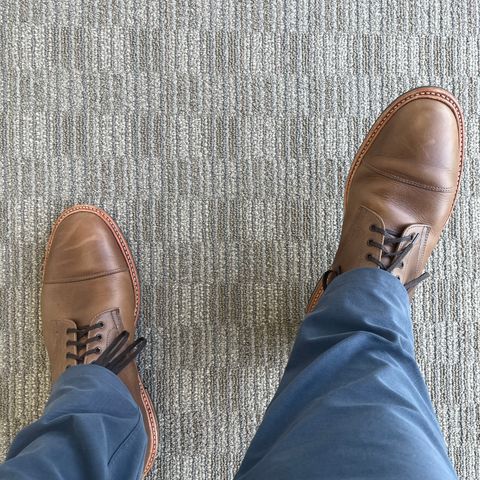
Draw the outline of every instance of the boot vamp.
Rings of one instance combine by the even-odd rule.
[[[68,340],[78,340],[67,333],[67,328],[79,328],[93,325],[103,320],[104,328],[89,333],[88,338],[98,334],[102,336],[102,341],[88,344],[88,349],[104,346],[123,329],[133,334],[135,323],[135,294],[131,276],[120,246],[107,224],[94,213],[84,212],[76,212],[66,217],[57,224],[53,233],[45,261],[41,306],[45,341],[51,363],[52,383],[56,380],[66,366],[72,362],[66,359],[64,353],[78,353],[73,346],[68,347],[66,352],[64,346]],[[99,355],[90,355],[85,358],[85,364],[94,361]],[[107,312],[118,311],[117,318]]]
[[[419,99],[402,106],[390,115],[374,135],[352,179],[346,197],[347,211],[362,205],[374,211],[383,221],[384,227],[400,234],[408,227],[415,225],[428,227],[423,263],[429,256],[451,212],[457,194],[461,163],[459,126],[453,110],[442,102],[432,99]]]
[[[341,266],[345,269],[376,266],[366,259],[369,254],[380,261],[382,254],[380,250],[368,245],[369,240],[384,244],[383,236],[369,229],[374,224],[402,235],[418,235],[414,246],[405,259],[407,266],[401,275],[404,282],[421,273],[452,210],[457,191],[461,165],[460,140],[457,120],[452,110],[442,102],[431,99],[419,99],[402,106],[389,115],[372,135],[348,184],[345,200],[345,216],[339,250],[333,268]],[[389,253],[405,247],[405,243],[398,245],[386,243],[383,248]],[[387,267],[393,258],[383,255],[382,262]]]

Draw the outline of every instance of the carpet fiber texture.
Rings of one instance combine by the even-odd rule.
[[[0,201],[1,215],[0,282],[0,452],[4,454],[14,434],[41,413],[49,392],[48,365],[41,334],[39,291],[43,253],[52,222],[64,208],[84,201],[106,209],[119,223],[131,245],[143,283],[141,333],[150,340],[141,360],[142,374],[158,409],[161,437],[159,456],[150,479],[231,479],[280,379],[310,291],[333,258],[341,226],[343,189],[350,162],[373,120],[393,98],[411,87],[433,83],[455,92],[465,110],[467,133],[465,173],[457,209],[427,268],[434,275],[419,287],[413,306],[417,353],[454,462],[461,479],[480,479],[479,295],[480,179],[478,174],[480,90],[478,67],[480,51],[480,9],[478,0],[328,0],[4,0],[0,2]]]

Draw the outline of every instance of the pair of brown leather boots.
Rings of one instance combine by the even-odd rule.
[[[330,282],[345,271],[361,267],[379,268],[390,272],[398,278],[411,294],[418,283],[425,278],[424,267],[451,213],[458,193],[463,161],[463,118],[458,104],[452,95],[440,88],[424,87],[408,92],[393,102],[381,115],[371,129],[356,156],[348,176],[344,200],[345,214],[340,243],[334,262],[319,282],[306,309],[311,311]],[[134,262],[126,241],[115,222],[102,209],[80,204],[64,211],[55,224],[48,243],[44,267],[42,299],[42,315],[45,340],[50,360],[52,383],[69,366],[91,363],[99,359],[124,330],[130,334],[129,345],[133,341],[140,305],[140,285]],[[149,441],[145,461],[145,474],[152,468],[158,445],[158,427],[152,403],[140,379],[136,363],[132,360],[119,374],[142,410]]]

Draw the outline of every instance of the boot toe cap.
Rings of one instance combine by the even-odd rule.
[[[120,247],[106,221],[93,211],[87,211],[79,210],[69,214],[57,223],[49,246],[45,262],[44,281],[49,283],[54,282],[69,282],[92,278],[112,272],[124,270],[127,266]]]
[[[365,163],[373,169],[404,182],[431,190],[447,191],[456,189],[459,175],[461,158],[461,113],[455,111],[455,103],[447,104],[442,101],[430,98],[419,98],[400,107],[392,114],[379,131],[372,143],[364,159]]]

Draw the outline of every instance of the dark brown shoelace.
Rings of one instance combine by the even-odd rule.
[[[127,347],[123,348],[129,337],[128,331],[124,331],[119,334],[98,358],[98,359],[91,363],[107,368],[116,374],[117,374],[130,363],[133,359],[139,355],[146,345],[146,339],[142,337],[137,339]]]
[[[384,238],[384,243],[382,244],[370,239],[367,245],[373,246],[381,250],[382,254],[382,259],[387,258],[392,259],[387,265],[370,254],[367,255],[367,260],[377,265],[380,269],[391,272],[396,268],[403,268],[404,264],[403,260],[413,247],[418,237],[418,234],[413,234],[406,236],[402,236],[391,230],[381,228],[375,225],[371,225],[369,230],[382,234]],[[409,291],[430,275],[426,271],[421,275],[403,285]],[[324,291],[327,287],[328,283],[328,279],[331,273],[338,275],[342,273],[340,267],[337,271],[331,270],[327,270],[322,277],[322,284]],[[395,246],[407,241],[405,246],[399,249],[388,250],[384,245],[390,245]]]
[[[144,348],[146,344],[146,339],[142,337],[139,338],[125,348],[123,348],[128,340],[130,334],[126,331],[122,331],[93,363],[107,368],[117,374],[131,362]],[[89,355],[100,353],[100,348],[96,347],[88,350],[88,344],[102,339],[102,335],[99,333],[93,337],[82,340],[90,331],[103,328],[103,321],[90,326],[75,328],[67,328],[67,334],[73,333],[77,334],[77,341],[67,340],[67,346],[75,345],[78,351],[85,351],[78,355],[68,352],[66,358],[75,360],[79,364],[85,363],[85,358]]]
[[[99,340],[103,337],[99,332],[95,337],[87,338],[82,341],[82,339],[88,335],[90,331],[103,328],[104,325],[102,321],[95,324],[88,326],[76,328],[67,328],[67,334],[71,334],[73,333],[77,335],[77,341],[69,340],[67,342],[67,346],[75,345],[78,351],[86,350],[82,354],[78,355],[68,352],[66,355],[67,358],[76,360],[78,364],[84,363],[85,357],[92,354],[96,354],[100,352],[99,347],[88,350],[87,349],[88,344]]]

